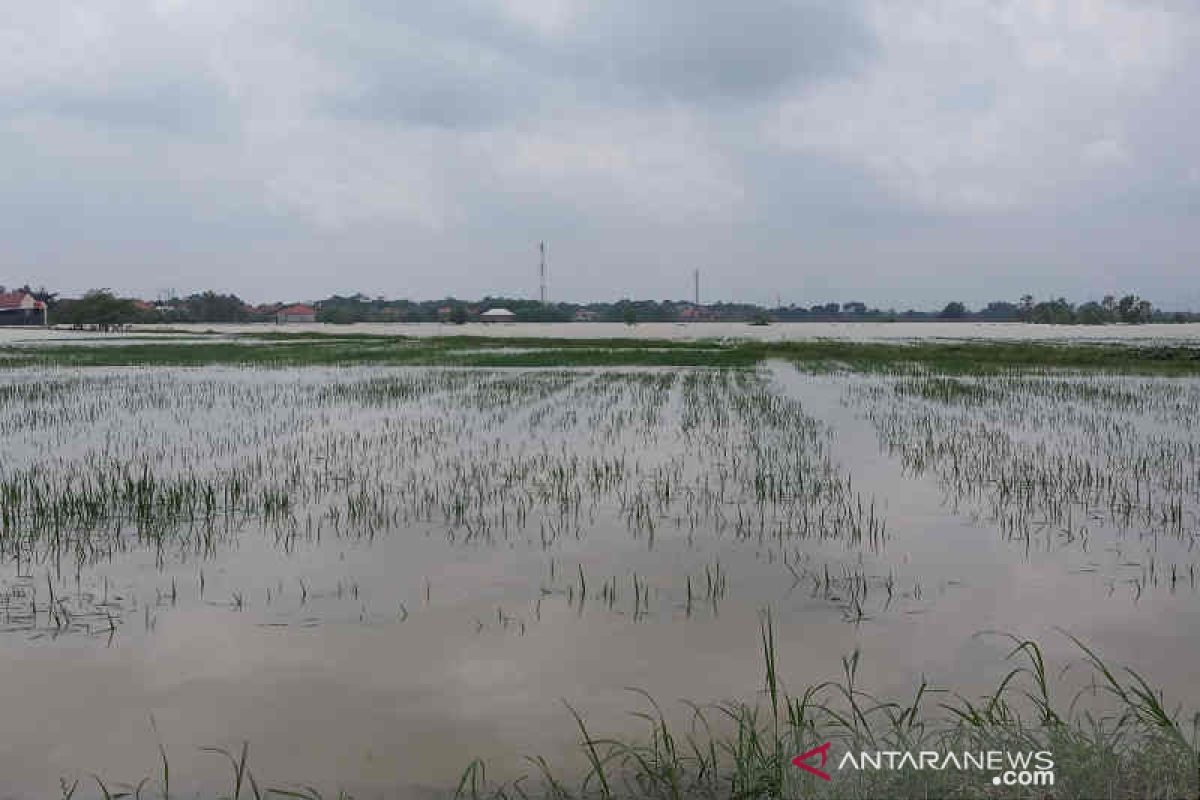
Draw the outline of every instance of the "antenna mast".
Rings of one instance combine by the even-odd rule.
[[[539,243],[540,257],[540,265],[539,269],[540,285],[540,302],[544,305],[546,302],[546,271],[545,248],[545,241]]]

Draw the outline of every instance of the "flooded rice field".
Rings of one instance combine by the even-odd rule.
[[[201,335],[243,336],[277,332],[426,337],[460,336],[565,339],[621,339],[633,337],[667,340],[740,339],[778,342],[820,340],[891,342],[948,341],[1091,342],[1149,345],[1200,346],[1200,323],[1163,323],[1132,325],[1060,325],[973,321],[967,322],[915,321],[873,322],[778,322],[762,327],[740,322],[642,322],[632,326],[622,323],[488,323],[472,322],[461,325],[445,323],[358,323],[350,324],[294,323],[283,327],[270,323],[183,323],[134,325],[130,331],[97,337],[96,333],[62,328],[0,328],[0,345],[17,345],[79,343],[102,346],[147,336],[184,340]]]
[[[747,697],[763,685],[759,622],[770,608],[782,678],[797,687],[836,677],[848,652],[860,652],[859,680],[882,694],[908,691],[922,678],[970,697],[1004,679],[1011,642],[981,632],[1004,631],[1037,639],[1057,664],[1079,655],[1061,628],[1194,706],[1200,657],[1200,380],[1036,374],[961,378],[919,374],[812,374],[775,362],[755,370],[516,370],[375,368],[12,370],[0,376],[0,565],[0,797],[58,796],[60,781],[97,775],[132,782],[159,771],[159,745],[170,755],[170,782],[185,797],[227,791],[229,763],[219,752],[249,741],[259,779],[381,798],[452,794],[465,765],[479,757],[499,780],[525,773],[534,754],[569,771],[582,766],[567,701],[601,732],[630,728],[634,686],[665,704]]]

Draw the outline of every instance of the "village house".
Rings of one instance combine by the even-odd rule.
[[[515,313],[508,309],[504,308],[492,308],[479,315],[480,322],[511,322],[515,321],[516,317]]]
[[[0,325],[46,325],[48,321],[46,304],[27,293],[18,291],[14,292],[0,293]]]
[[[678,320],[685,322],[694,322],[709,321],[713,320],[715,316],[709,309],[699,306],[689,304],[678,313]]]
[[[302,304],[297,304],[280,309],[276,314],[277,324],[301,323],[312,323],[316,321],[316,310],[310,306]]]

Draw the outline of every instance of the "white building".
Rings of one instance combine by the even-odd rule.
[[[480,321],[485,322],[514,322],[517,316],[511,311],[505,308],[494,308],[483,312],[480,316]]]

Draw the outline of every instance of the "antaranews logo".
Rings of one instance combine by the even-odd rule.
[[[829,750],[831,746],[831,742],[827,742],[792,759],[792,764],[827,781],[831,781],[831,776],[822,770],[805,763],[808,759],[819,754],[821,767],[825,766]]]
[[[1049,751],[992,751],[846,751],[837,762],[836,771],[849,770],[939,770],[975,771],[992,773],[990,781],[993,785],[1050,787],[1054,785],[1055,775],[1053,754]],[[792,758],[793,765],[825,781],[832,781],[834,777],[823,769],[830,757],[831,741]],[[819,757],[819,765],[812,764]]]

